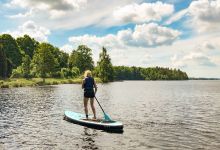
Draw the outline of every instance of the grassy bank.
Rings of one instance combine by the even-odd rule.
[[[0,81],[0,88],[6,88],[17,87],[34,86],[52,85],[63,84],[81,84],[82,80],[81,78],[70,79],[54,78],[46,78],[44,83],[42,78],[41,78],[23,79],[25,78],[9,78],[11,79],[1,80]],[[95,78],[96,82],[99,83],[102,81],[98,78]]]

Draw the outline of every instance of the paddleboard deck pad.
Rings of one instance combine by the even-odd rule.
[[[96,119],[98,120],[90,119],[93,117],[89,116],[89,120],[88,118],[87,120],[85,114],[78,113],[70,111],[65,111],[64,114],[64,119],[70,122],[84,126],[86,126],[92,128],[103,130],[110,131],[123,131],[123,124],[121,122],[115,121],[107,122],[102,119]]]

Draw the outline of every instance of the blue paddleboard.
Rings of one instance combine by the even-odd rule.
[[[121,130],[122,132],[123,128],[123,124],[121,122],[115,121],[107,122],[102,119],[93,120],[91,116],[89,116],[89,120],[88,118],[87,120],[85,114],[83,114],[71,111],[65,111],[64,114],[64,119],[73,123],[78,124],[80,125],[89,127],[98,129],[111,131],[112,130]]]

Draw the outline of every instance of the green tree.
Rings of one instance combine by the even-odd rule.
[[[72,76],[74,78],[79,76],[80,75],[80,71],[77,67],[73,67],[71,70]]]
[[[31,61],[30,57],[27,55],[26,55],[22,58],[22,62],[21,66],[19,66],[15,69],[13,69],[12,73],[11,78],[20,78],[25,77],[23,78],[28,78],[30,77],[30,73],[31,67],[30,68]]]
[[[76,66],[77,60],[76,62],[77,58],[77,55],[78,57],[76,50],[73,50],[68,60],[69,69],[70,68],[71,68],[75,66]]]
[[[54,77],[60,77],[61,73],[61,69],[63,68],[67,68],[68,66],[68,62],[69,54],[66,53],[60,50],[59,48],[55,47],[54,47],[52,51],[51,51],[54,57],[55,60],[56,58],[57,62],[57,63],[54,67],[54,72],[52,72],[51,76]]]
[[[22,36],[24,37],[18,37],[16,40],[17,43],[21,50],[21,53],[22,51],[24,55],[25,54],[29,56],[31,59],[33,56],[34,52],[39,44],[39,42],[38,42],[34,39],[27,35]]]
[[[64,78],[71,78],[72,76],[71,70],[68,68],[62,68],[61,71],[61,77]]]
[[[8,60],[7,61],[8,67],[7,72],[7,76],[10,76],[12,72],[12,69],[16,68],[20,65],[21,65],[22,60],[22,56],[20,52],[20,50],[15,40],[11,35],[7,34],[2,34],[4,35],[0,35],[0,42]]]
[[[22,66],[18,66],[17,68],[12,70],[12,74],[11,74],[10,78],[23,78],[24,77],[23,72]]]
[[[54,47],[51,45],[53,48],[52,50],[51,48],[51,52],[54,57],[55,60],[56,58],[57,62],[57,63],[54,68],[54,71],[59,71],[61,69],[59,61],[60,52],[59,48],[55,47]]]
[[[62,51],[59,51],[59,54],[57,59],[58,59],[59,68],[67,68],[68,66],[68,64],[69,54]]]
[[[44,79],[44,82],[47,75],[48,74],[49,74],[55,71],[55,67],[56,67],[58,63],[54,56],[53,51],[54,51],[54,47],[51,45],[47,43],[41,43],[38,47],[33,57],[32,64],[32,66],[36,73],[37,74]]]
[[[7,58],[3,48],[3,46],[0,42],[0,78],[6,78],[7,76]]]
[[[22,59],[22,66],[21,64],[22,68],[23,77],[28,78],[30,77],[30,73],[31,69],[30,65],[31,63],[31,59],[29,55],[25,55]]]
[[[113,81],[114,73],[113,67],[111,61],[110,57],[107,53],[106,48],[103,47],[102,50],[101,54],[100,52],[99,61],[97,63],[97,72],[98,70],[97,74],[103,82],[106,82]]]
[[[73,69],[66,68],[62,68],[61,71],[61,77],[64,78],[74,78],[80,75],[80,72],[78,68],[76,67],[71,68]]]
[[[79,47],[78,45],[77,51],[73,50],[72,54],[70,56],[69,62],[69,66],[70,68],[75,67],[79,68],[80,72],[82,73],[84,71],[88,69],[91,70],[94,68],[94,63],[92,57],[92,50],[86,46],[84,45],[80,45]]]
[[[151,67],[147,68],[135,67],[117,66],[114,66],[114,79],[117,80],[187,80],[188,78],[187,74],[186,73],[179,70],[159,67]]]

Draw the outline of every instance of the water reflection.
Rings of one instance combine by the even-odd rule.
[[[81,148],[87,150],[97,150],[99,149],[97,145],[96,146],[96,142],[95,139],[97,135],[98,135],[97,130],[88,128],[86,127],[84,127],[84,133],[83,133],[81,138],[79,138],[83,141],[82,142]]]

